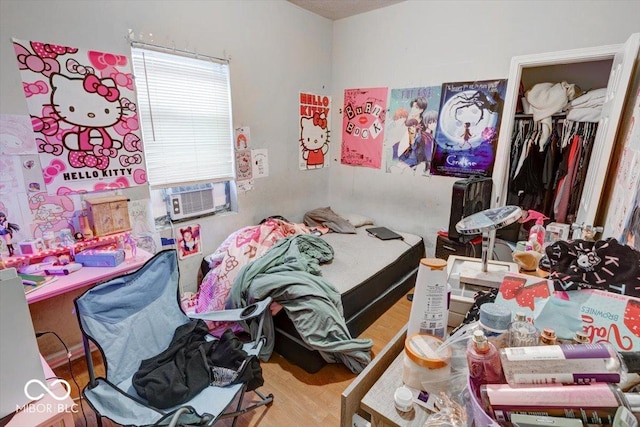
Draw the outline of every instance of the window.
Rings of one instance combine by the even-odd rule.
[[[231,104],[228,62],[203,59],[162,52],[133,44],[132,49],[132,60],[138,99],[137,109],[142,131],[147,168],[147,179],[152,189],[172,187],[191,184],[233,181],[234,177],[233,135],[231,115]]]

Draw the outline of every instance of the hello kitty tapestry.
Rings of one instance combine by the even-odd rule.
[[[301,92],[299,95],[300,107],[299,130],[300,130],[299,149],[299,166],[300,170],[306,170],[323,168],[329,166],[329,162],[330,120],[331,98],[328,96]]]
[[[141,185],[147,183],[142,144],[136,110],[134,87],[130,61],[126,56],[31,41],[24,41],[14,39],[13,43],[37,145],[44,180],[49,194],[99,191]]]
[[[381,167],[388,88],[369,88],[367,89],[345,89],[344,94],[344,101],[341,158],[342,164],[375,168]]]

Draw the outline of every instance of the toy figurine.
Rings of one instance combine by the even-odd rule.
[[[14,248],[12,242],[13,232],[17,231],[21,228],[16,224],[8,222],[5,212],[0,212],[0,235],[3,239],[9,251],[9,256],[13,256],[14,252]]]

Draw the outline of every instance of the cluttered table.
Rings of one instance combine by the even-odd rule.
[[[413,404],[413,409],[407,412],[402,412],[397,409],[394,404],[394,393],[397,388],[403,385],[402,371],[403,369],[403,352],[401,352],[375,383],[362,399],[361,404],[361,408],[371,415],[371,423],[372,427],[406,426],[409,427],[418,426],[422,427],[431,412],[419,405]]]

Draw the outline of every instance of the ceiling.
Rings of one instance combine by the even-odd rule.
[[[333,20],[337,20],[399,3],[405,0],[287,0],[300,7],[329,19]]]

